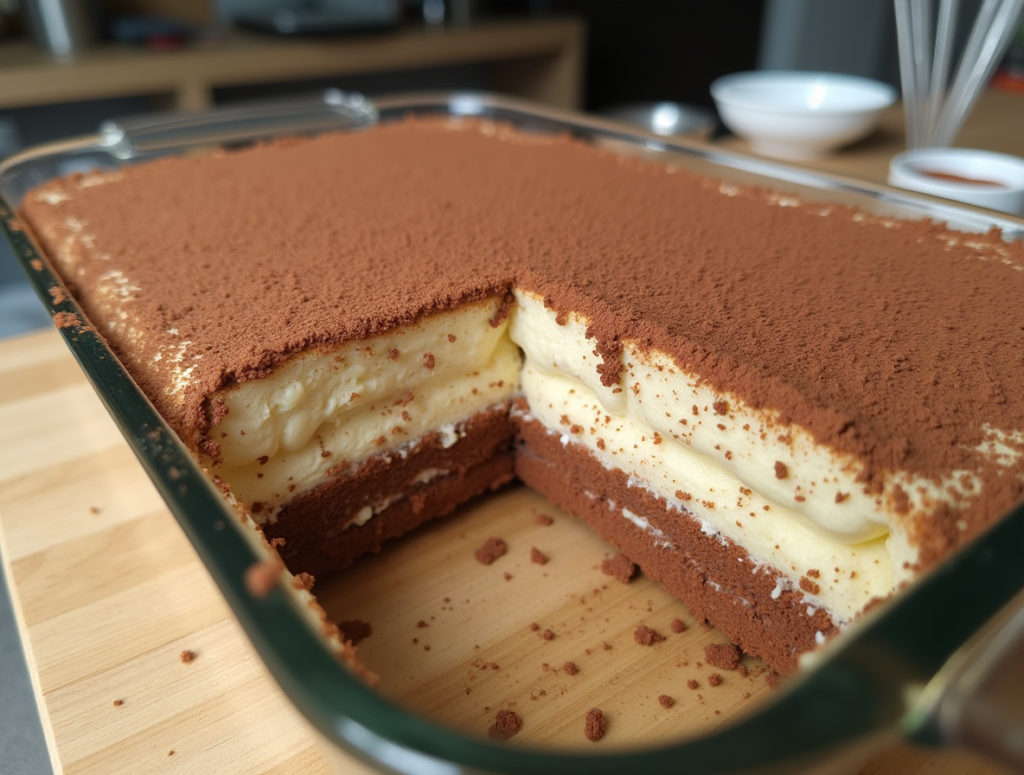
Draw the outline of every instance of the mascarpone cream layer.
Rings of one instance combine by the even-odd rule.
[[[520,354],[507,335],[508,321],[491,327],[500,302],[493,300],[437,315],[376,337],[347,343],[337,349],[300,355],[280,366],[268,377],[247,382],[215,396],[228,410],[211,434],[221,447],[221,463],[216,470],[243,503],[259,503],[258,514],[271,515],[291,496],[316,485],[325,477],[381,453],[405,454],[424,435],[440,429],[442,445],[449,446],[458,440],[458,425],[480,411],[509,399],[518,390]]]

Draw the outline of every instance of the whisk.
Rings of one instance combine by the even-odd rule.
[[[938,0],[938,14],[935,22],[935,3],[931,0],[894,0],[895,5],[901,79],[906,123],[908,148],[950,146],[957,135],[1014,34],[1024,0],[983,0],[951,85],[948,89],[955,29],[959,12],[959,0]]]

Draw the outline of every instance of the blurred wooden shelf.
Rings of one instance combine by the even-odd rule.
[[[212,105],[214,88],[468,64],[487,65],[487,87],[561,107],[578,108],[581,95],[585,33],[583,22],[575,19],[546,19],[480,23],[436,30],[416,26],[368,36],[341,38],[291,39],[232,31],[214,45],[196,46],[172,52],[156,52],[108,43],[86,51],[68,61],[57,61],[33,48],[29,42],[13,41],[0,45],[0,109],[115,97],[171,94],[177,109],[198,110]]]

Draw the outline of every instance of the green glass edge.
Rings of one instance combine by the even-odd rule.
[[[91,383],[220,588],[249,638],[286,694],[324,736],[371,764],[390,743],[466,770],[520,773],[578,772],[617,773],[631,767],[671,767],[674,772],[790,772],[796,766],[826,757],[839,746],[884,731],[895,731],[908,720],[907,689],[924,685],[962,644],[1024,586],[1024,506],[1019,507],[990,530],[857,625],[858,629],[827,650],[826,658],[758,712],[708,736],[674,745],[606,754],[583,755],[500,746],[453,731],[409,713],[368,688],[334,658],[282,590],[258,600],[245,591],[244,572],[259,557],[235,528],[235,516],[97,333],[74,326],[59,330]],[[0,222],[37,293],[51,313],[82,313],[71,299],[55,304],[48,289],[62,287],[45,262],[39,271],[30,262],[41,259],[6,201],[1,201]],[[447,102],[437,100],[391,102],[382,117],[445,110]],[[537,118],[535,114],[487,96],[488,107],[506,120]],[[636,142],[637,136],[554,119],[567,130],[601,134]],[[937,742],[933,729],[919,721],[905,732],[923,743]],[[674,151],[694,153],[693,149],[665,143]]]

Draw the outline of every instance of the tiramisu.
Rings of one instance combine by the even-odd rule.
[[[764,190],[744,188],[612,154],[572,139],[530,135],[484,121],[406,120],[358,133],[276,143],[242,151],[176,159],[53,181],[28,194],[21,213],[84,309],[179,435],[272,539],[292,571],[322,574],[478,494],[518,477],[582,519],[742,648],[784,673],[863,610],[1004,514],[1024,493],[1024,323],[1024,248],[995,234],[969,235],[926,222],[898,222]]]

